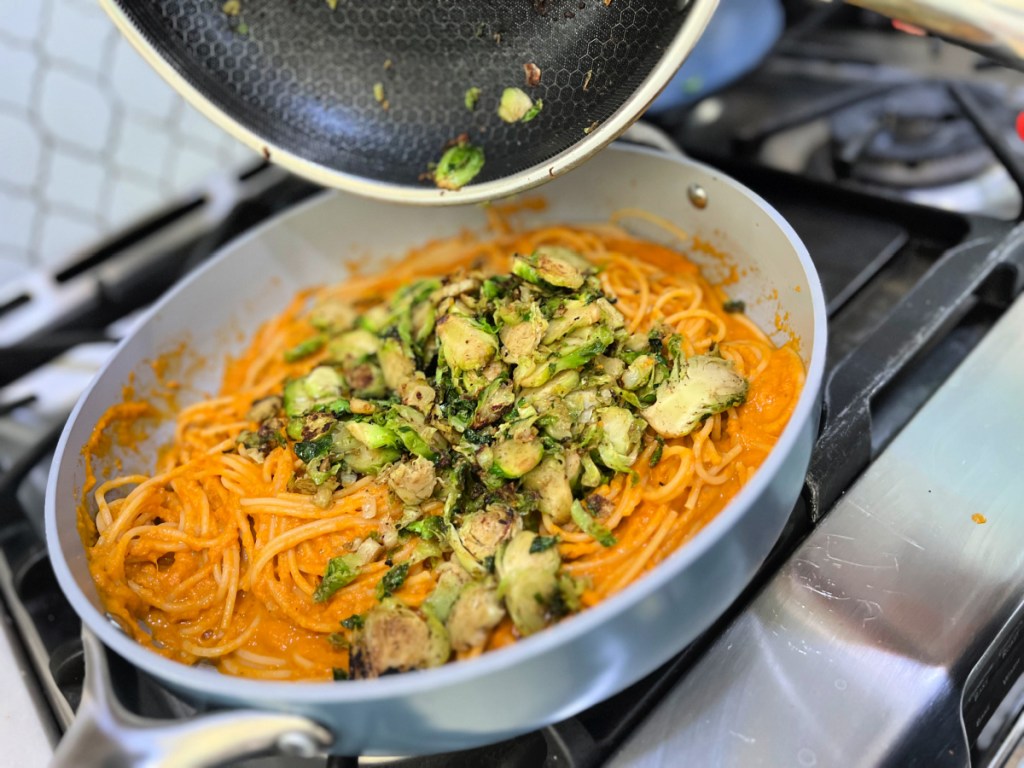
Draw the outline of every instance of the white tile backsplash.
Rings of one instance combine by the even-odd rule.
[[[120,123],[120,131],[114,156],[115,164],[131,173],[140,174],[158,184],[173,149],[171,136],[164,128],[149,121],[143,121],[136,117],[127,117]]]
[[[36,179],[40,167],[43,149],[40,137],[33,131],[31,125],[9,114],[0,113],[0,145],[3,149],[2,161],[0,161],[0,178],[5,186],[10,185],[21,188],[29,188]]]
[[[36,69],[37,58],[30,49],[18,43],[0,38],[0,70],[5,81],[4,85],[0,90],[0,105],[14,108],[18,111],[27,110],[31,104],[32,82]]]
[[[19,40],[30,43],[38,39],[42,24],[44,9],[49,3],[26,0],[0,0],[0,34]]]
[[[29,260],[28,254],[31,246],[33,228],[36,212],[36,207],[30,198],[0,188],[0,245],[13,254],[20,254],[22,262],[27,264]]]
[[[70,257],[78,253],[84,244],[91,243],[99,238],[101,230],[97,222],[64,212],[50,210],[47,215],[40,239],[40,256],[39,265],[52,271],[58,271],[68,264]]]
[[[160,190],[149,184],[141,183],[136,180],[122,177],[113,188],[108,210],[110,220],[114,222],[132,222],[156,211],[163,199]]]
[[[95,0],[0,0],[0,260],[40,267],[64,264],[71,254],[85,251],[104,239],[192,193],[214,174],[235,172],[258,161],[258,157],[190,107],[145,62],[117,32]],[[12,273],[2,269],[0,283]]]
[[[59,13],[55,13],[51,18],[44,42],[44,50],[53,59],[71,64],[93,72],[99,71],[104,50],[102,46],[96,45],[95,41],[103,38],[110,29],[110,23],[104,16],[95,14],[89,5],[65,0]]]
[[[40,101],[40,117],[45,128],[53,138],[95,153],[100,153],[105,149],[112,120],[113,109],[94,80],[62,69],[48,70],[43,80]]]
[[[98,205],[105,173],[104,167],[96,156],[72,154],[58,149],[51,154],[45,189],[45,198],[52,204],[62,205],[79,210],[87,215],[94,215]]]
[[[176,94],[124,39],[119,39],[115,44],[115,48],[110,75],[112,87],[126,108],[140,111],[155,119],[162,120],[169,118],[179,103],[179,98]]]

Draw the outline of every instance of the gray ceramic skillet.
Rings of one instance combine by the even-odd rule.
[[[109,758],[117,749],[152,758],[151,765],[201,765],[254,750],[287,747],[306,750],[328,741],[334,754],[427,753],[461,749],[514,736],[570,716],[630,685],[670,658],[712,623],[740,592],[774,545],[800,491],[818,421],[826,336],[823,294],[808,253],[787,223],[760,198],[718,172],[696,163],[645,150],[614,148],[543,190],[549,206],[525,223],[602,221],[619,208],[639,208],[664,217],[731,256],[729,264],[694,253],[711,277],[732,266],[740,277],[729,292],[746,303],[749,316],[781,343],[795,333],[808,371],[807,382],[790,422],[764,465],[725,509],[686,546],[633,585],[599,605],[507,648],[464,663],[373,680],[314,684],[267,682],[234,678],[167,660],[134,643],[105,617],[91,579],[75,523],[75,508],[85,476],[80,451],[101,413],[119,398],[131,371],[144,392],[151,369],[145,361],[184,342],[204,360],[215,361],[244,344],[244,333],[284,307],[297,288],[345,277],[345,262],[356,258],[364,269],[428,239],[483,226],[484,213],[478,208],[413,209],[337,193],[325,195],[239,239],[161,301],[119,349],[77,405],[60,442],[46,497],[48,549],[60,584],[88,630],[112,651],[156,677],[201,709],[225,708],[218,721],[180,726],[169,737],[101,707],[109,691],[93,685],[86,718],[68,733],[62,753],[66,765],[134,764]],[[201,390],[216,391],[221,366],[213,362],[183,371],[184,382]],[[126,470],[150,471],[150,456],[122,455]],[[637,222],[636,233],[677,246],[669,235]],[[168,438],[166,430],[151,435],[152,446]]]

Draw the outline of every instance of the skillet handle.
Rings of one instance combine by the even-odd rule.
[[[304,717],[247,710],[234,710],[205,715],[188,720],[156,720],[140,717],[125,709],[113,694],[103,646],[89,630],[83,627],[82,636],[86,670],[82,699],[74,722],[61,741],[51,763],[51,768],[86,768],[93,765],[109,768],[202,768],[257,754],[284,753],[301,756],[313,756],[329,746],[334,738],[328,730]]]

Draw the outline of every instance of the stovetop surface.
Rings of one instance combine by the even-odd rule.
[[[398,761],[402,765],[597,765],[613,755],[612,764],[679,764],[676,755],[692,755],[695,763],[844,765],[834,734],[847,729],[837,718],[857,706],[876,727],[859,739],[866,765],[889,759],[868,748],[872,738],[901,749],[912,712],[949,714],[953,694],[967,689],[970,725],[951,757],[963,759],[1016,670],[983,665],[970,677],[985,646],[995,660],[1018,653],[998,635],[1021,596],[1012,574],[1022,563],[1010,501],[1020,490],[1004,463],[1015,458],[1013,387],[1024,374],[1012,360],[1021,359],[1020,248],[1005,244],[1013,223],[996,217],[927,207],[790,169],[768,168],[760,158],[765,126],[751,125],[731,141],[736,128],[709,128],[708,109],[729,115],[730,92],[752,88],[749,80],[686,113],[661,120],[686,151],[736,177],[778,208],[804,240],[821,275],[829,311],[829,377],[822,432],[805,492],[774,554],[742,598],[708,633],[662,669],[617,696],[561,724],[497,745],[464,753]],[[225,240],[317,190],[303,182],[266,168],[239,181],[244,193],[225,220],[187,203],[159,227],[133,233],[100,249],[59,285],[91,298],[43,331],[4,347],[3,383],[68,347],[78,351],[63,368],[77,371],[85,341],[109,347],[109,323],[151,300],[187,266],[198,263]],[[22,649],[46,671],[36,683],[58,733],[80,695],[82,670],[77,620],[59,593],[42,549],[39,485],[60,425],[61,406],[23,382],[0,393],[0,442],[28,446],[19,451],[0,450],[0,565],[0,594],[29,617],[32,630]],[[118,694],[130,709],[152,716],[178,716],[188,709],[121,661],[112,659]],[[753,77],[789,83],[809,66],[827,79],[835,75],[838,46],[804,40],[797,56],[779,56]],[[903,76],[860,62],[853,71],[878,75],[862,94]],[[808,114],[819,110],[824,88],[805,92]],[[738,99],[770,115],[781,111],[748,95]],[[868,672],[839,674],[840,667],[853,659]],[[32,399],[48,406],[43,417],[30,413]],[[983,525],[969,519],[975,511],[987,516]],[[958,462],[969,460],[979,468],[966,472]],[[25,662],[26,679],[39,674]]]

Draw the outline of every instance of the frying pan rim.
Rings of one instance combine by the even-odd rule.
[[[206,699],[217,699],[228,685],[236,698],[278,702],[285,707],[297,703],[355,703],[452,687],[478,677],[483,678],[581,637],[655,592],[668,580],[677,577],[735,526],[756,500],[764,493],[796,445],[814,411],[820,407],[819,395],[824,373],[827,323],[823,290],[808,251],[791,226],[763,198],[731,178],[702,163],[644,147],[617,146],[607,151],[649,155],[683,168],[694,168],[740,193],[769,216],[791,243],[808,284],[813,333],[804,388],[779,440],[757,472],[712,521],[653,570],[615,595],[549,628],[506,647],[454,664],[370,680],[349,681],[345,684],[255,680],[225,675],[215,670],[192,667],[163,657],[127,636],[96,608],[77,583],[60,549],[57,526],[57,478],[63,463],[72,459],[67,449],[71,431],[87,399],[133,335],[123,339],[75,406],[62,433],[47,484],[45,503],[45,530],[50,557],[58,582],[83,622],[100,637],[104,644],[136,666]],[[226,245],[219,253],[175,286],[150,309],[141,326],[219,263],[227,252],[236,250],[286,219],[340,196],[328,191],[276,216]]]
[[[691,7],[681,27],[662,57],[633,94],[623,102],[615,112],[580,141],[546,161],[504,178],[465,187],[456,191],[427,187],[409,186],[373,180],[335,170],[301,157],[265,139],[216,106],[173,67],[145,37],[121,9],[118,0],[98,0],[121,33],[150,66],[200,113],[264,158],[320,185],[383,201],[435,206],[458,205],[487,201],[531,189],[566,173],[592,157],[617,138],[652,104],[692,50],[721,0],[687,0]]]

